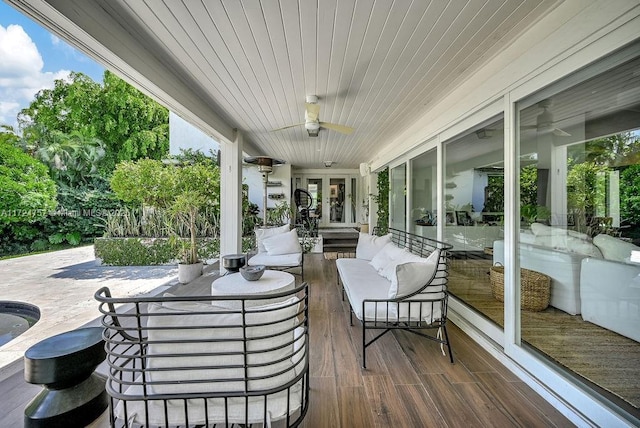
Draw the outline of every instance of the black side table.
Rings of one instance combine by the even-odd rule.
[[[26,382],[43,385],[44,389],[25,407],[24,427],[84,427],[101,415],[108,406],[108,396],[105,389],[106,378],[94,372],[97,366],[105,360],[106,356],[102,335],[103,327],[91,327],[78,329],[47,338],[29,348],[24,356],[25,366],[24,374]]]
[[[227,273],[235,273],[239,272],[240,268],[246,264],[246,258],[245,254],[232,254],[230,255],[225,255],[222,257],[223,261],[223,266],[227,271]]]

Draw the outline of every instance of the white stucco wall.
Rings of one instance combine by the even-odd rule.
[[[180,149],[189,149],[198,150],[209,156],[211,152],[215,153],[219,150],[220,146],[218,142],[195,127],[174,113],[170,111],[169,120],[169,128],[170,150],[170,155],[176,155],[180,154]]]

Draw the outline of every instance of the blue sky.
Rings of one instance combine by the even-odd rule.
[[[4,2],[0,1],[0,124],[16,126],[16,115],[22,108],[27,107],[39,90],[53,87],[54,80],[66,78],[71,71],[83,72],[97,82],[101,82],[104,68],[96,62],[58,38]]]

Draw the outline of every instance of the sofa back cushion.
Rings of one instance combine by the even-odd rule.
[[[245,390],[254,391],[281,386],[295,377],[294,344],[294,329],[299,306],[297,297],[279,303],[248,308],[244,315],[240,312],[198,302],[175,302],[153,303],[149,305],[147,363],[147,378],[155,394],[162,394],[217,392],[241,392]],[[247,376],[250,380],[244,383]]]
[[[360,232],[356,249],[356,258],[370,261],[385,245],[391,242],[391,233],[383,236],[378,236]]]
[[[257,247],[258,247],[258,252],[261,253],[268,252],[264,246],[264,240],[270,237],[288,232],[290,230],[290,226],[287,224],[279,227],[269,228],[257,228],[255,231]]]
[[[606,234],[600,234],[593,238],[593,242],[600,250],[605,259],[614,261],[625,262],[627,258],[630,258],[632,250],[640,250],[640,247],[628,242],[626,242]]]
[[[268,255],[271,256],[300,253],[303,252],[298,238],[297,231],[298,230],[294,229],[290,231],[272,236],[263,240],[263,244]]]
[[[395,260],[401,257],[407,252],[404,248],[401,248],[392,242],[389,242],[373,257],[369,263],[378,273],[384,276],[383,271],[387,266]]]

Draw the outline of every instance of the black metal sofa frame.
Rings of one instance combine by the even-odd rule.
[[[304,283],[289,291],[265,295],[207,296],[173,296],[114,298],[107,287],[97,290],[95,297],[100,303],[108,368],[106,388],[110,399],[109,407],[111,427],[166,426],[247,426],[260,423],[265,427],[276,421],[279,426],[295,427],[302,423],[307,411],[309,394],[308,323],[308,285]]]
[[[387,232],[391,234],[391,242],[401,248],[405,248],[411,253],[421,257],[428,257],[434,250],[439,252],[437,267],[431,278],[424,278],[424,285],[413,293],[394,299],[366,299],[362,300],[361,317],[356,316],[362,324],[362,367],[366,369],[366,349],[384,335],[394,330],[403,330],[423,337],[436,342],[440,344],[443,355],[445,355],[444,346],[446,345],[451,363],[454,362],[450,343],[446,327],[448,304],[449,251],[453,245],[396,229],[389,228]],[[337,276],[338,285],[342,286],[342,300],[348,292],[338,270]],[[372,338],[367,341],[367,330],[383,330]],[[350,300],[350,324],[353,325],[354,309]],[[376,227],[373,231],[374,235],[380,236],[380,229]],[[429,333],[436,329],[435,334]],[[366,317],[365,314],[374,314]]]

